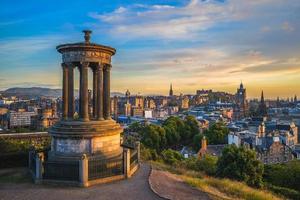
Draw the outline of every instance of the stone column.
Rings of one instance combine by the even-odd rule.
[[[104,95],[103,99],[104,103],[104,119],[108,120],[111,119],[110,114],[110,82],[110,74],[111,66],[110,64],[106,64],[104,68]]]
[[[98,77],[99,71],[97,70],[98,66],[95,66],[93,69],[93,116],[96,120],[98,117],[98,92],[97,94],[98,90]]]
[[[131,175],[130,170],[130,149],[126,148],[123,148],[123,160],[124,164],[123,162],[124,168],[124,174],[126,178],[130,178]]]
[[[97,120],[104,120],[103,115],[103,89],[104,91],[103,84],[103,65],[100,63],[98,63],[96,70],[98,71],[97,82]]]
[[[42,151],[41,153],[37,153],[36,156],[36,174],[35,181],[38,182],[43,179],[43,166],[44,158],[44,154]]]
[[[74,67],[72,63],[68,63],[67,65],[68,69],[68,117],[69,119],[73,119],[74,113]]]
[[[79,172],[80,186],[85,187],[89,186],[88,185],[88,159],[86,155],[87,154],[83,154],[81,158],[81,160],[79,160]]]
[[[82,62],[80,66],[81,70],[80,77],[80,119],[82,119],[84,121],[89,121],[88,103],[88,67],[89,63],[87,62]]]
[[[62,102],[63,100],[62,104],[63,112],[62,116],[64,120],[67,119],[68,115],[68,67],[63,63],[62,62],[63,74],[63,87]]]

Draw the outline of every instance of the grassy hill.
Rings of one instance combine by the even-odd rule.
[[[287,199],[276,195],[270,191],[266,189],[258,189],[247,186],[245,183],[231,180],[225,179],[216,178],[208,176],[203,173],[176,167],[169,165],[164,164],[160,162],[156,162],[152,161],[151,163],[154,168],[167,171],[176,174],[184,181],[191,186],[197,188],[202,191],[206,192],[212,199],[221,200],[226,200],[231,199],[233,200],[237,199],[254,200],[276,200]]]

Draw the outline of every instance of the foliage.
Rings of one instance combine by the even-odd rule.
[[[156,150],[147,148],[146,148],[142,143],[140,147],[141,149],[141,159],[144,160],[148,161],[149,160],[158,160],[159,156],[157,154]]]
[[[300,161],[291,161],[287,163],[282,164],[266,165],[265,166],[264,179],[266,182],[276,186],[285,187],[297,190],[300,192]]]
[[[39,142],[35,142],[28,139],[22,139],[18,140],[10,139],[2,139],[1,137],[0,142],[0,144],[1,154],[10,153],[22,152],[26,152],[33,146],[36,148],[34,149],[40,150],[46,148],[50,146],[50,138],[43,140]]]
[[[209,145],[210,144],[226,144],[227,142],[227,135],[229,134],[229,130],[223,122],[216,122],[218,123],[214,123],[209,129],[204,131],[204,135],[207,137]]]
[[[172,165],[178,162],[183,160],[184,158],[178,151],[170,150],[172,149],[169,149],[162,151],[162,159],[163,159],[165,163]]]
[[[145,127],[144,130],[143,136],[141,141],[146,147],[154,149],[158,152],[160,152],[165,146],[167,142],[166,137],[165,130],[160,126],[159,126],[151,124]]]
[[[139,134],[142,143],[145,147],[150,148],[155,150],[159,153],[164,150],[170,148],[176,149],[182,145],[191,144],[195,135],[199,134],[199,129],[197,120],[192,116],[188,116],[183,120],[178,117],[171,116],[163,122],[162,126],[154,125],[155,124],[145,125],[137,122],[132,124],[128,127],[129,132],[135,132]]]
[[[207,154],[206,156],[201,159],[200,159],[193,157],[186,159],[185,160],[185,168],[190,170],[201,171],[205,172],[208,175],[214,175],[216,174],[217,164],[218,159],[216,156],[212,156]]]
[[[252,186],[261,187],[263,182],[262,181],[262,177],[264,169],[262,163],[256,159],[256,155],[255,151],[248,149],[244,147],[237,147],[234,145],[230,145],[225,147],[220,158],[217,163],[217,176],[221,177],[225,177],[233,179],[240,181],[245,181],[248,185]]]
[[[300,192],[289,188],[276,186],[272,185],[268,185],[267,188],[275,193],[281,195],[283,195],[288,198],[291,199],[299,200],[300,198]]]
[[[193,143],[193,148],[195,151],[199,151],[199,150],[201,147],[201,141],[204,135],[201,133],[196,134],[193,138],[193,142],[192,145]]]

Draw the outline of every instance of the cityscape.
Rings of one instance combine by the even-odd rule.
[[[220,0],[160,1],[148,2],[113,1],[107,4],[101,1],[87,3],[77,2],[73,5],[63,2],[58,10],[54,2],[47,2],[48,7],[42,8],[45,13],[28,14],[39,7],[33,2],[21,3],[24,7],[12,9],[14,5],[8,2],[4,3],[5,10],[1,10],[0,56],[0,199],[175,199],[262,199],[300,199],[300,89],[299,34],[300,4],[296,0],[286,1],[238,2],[234,0]],[[68,11],[69,6],[79,11],[76,20],[74,11]],[[42,25],[43,20],[49,23],[49,27]],[[26,26],[22,32],[14,31]],[[10,19],[19,10],[20,14]]]

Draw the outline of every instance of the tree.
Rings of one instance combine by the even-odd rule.
[[[256,152],[252,150],[248,149],[244,147],[238,147],[234,145],[230,145],[225,147],[220,158],[217,163],[217,176],[221,177],[225,177],[233,179],[240,181],[245,181],[248,185],[252,186],[261,187],[262,185],[262,177],[264,170],[263,164],[256,159]]]
[[[178,161],[182,161],[184,159],[182,155],[177,151],[171,149],[167,149],[167,150],[162,151],[162,157],[165,163],[166,162],[168,164],[172,165],[178,162]]]
[[[199,127],[198,122],[195,118],[194,116],[187,116],[184,121],[185,129],[185,142],[186,144],[190,144],[192,141],[195,135],[199,134],[200,132],[200,131]]]
[[[201,141],[204,135],[200,133],[196,134],[193,138],[193,148],[196,152],[197,151],[201,148]]]
[[[204,131],[204,135],[208,138],[208,143],[211,144],[226,144],[227,142],[227,135],[229,134],[229,130],[223,122],[216,122],[218,123],[214,123],[209,129]]]
[[[167,142],[165,131],[162,127],[155,125],[151,124],[146,126],[145,126],[142,139],[142,142],[146,147],[154,149],[159,152],[160,151],[166,146]]]

